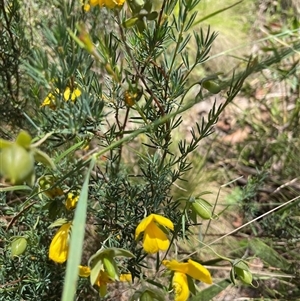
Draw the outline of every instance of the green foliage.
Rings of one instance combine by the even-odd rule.
[[[11,137],[10,133],[5,130],[4,125],[13,121],[14,125],[21,127],[24,126],[23,120],[22,111],[26,104],[22,96],[23,89],[26,89],[26,84],[28,80],[23,72],[21,72],[21,60],[27,56],[30,47],[28,39],[23,35],[24,25],[20,11],[20,5],[18,0],[10,1],[0,0],[0,16],[1,20],[0,27],[0,38],[1,42],[0,49],[0,89],[1,93],[0,98],[0,104],[3,109],[0,110],[0,122],[1,128],[0,133],[3,138]]]
[[[219,78],[219,69],[205,78],[193,78],[192,73],[207,61],[217,36],[210,28],[203,29],[195,11],[201,1],[165,0],[156,7],[151,1],[130,1],[122,7],[120,2],[105,2],[106,8],[95,6],[88,12],[80,1],[54,1],[50,16],[45,15],[38,23],[34,18],[32,32],[21,27],[31,21],[20,15],[24,8],[15,0],[8,3],[0,0],[4,23],[0,28],[0,35],[7,42],[0,46],[5,56],[0,65],[2,97],[0,103],[22,113],[26,127],[34,139],[8,134],[9,127],[2,132],[16,143],[1,139],[0,158],[7,158],[6,150],[17,144],[25,151],[35,152],[31,165],[17,164],[12,175],[2,161],[0,170],[3,180],[0,189],[1,238],[0,263],[0,300],[73,300],[75,295],[79,300],[97,300],[101,297],[115,301],[119,293],[113,283],[121,278],[121,274],[130,274],[135,283],[129,298],[164,300],[170,287],[161,265],[166,257],[183,259],[177,251],[181,241],[192,236],[190,228],[199,226],[199,220],[209,219],[209,223],[218,222],[214,206],[200,197],[205,191],[193,196],[194,190],[182,192],[179,198],[175,195],[173,187],[189,180],[189,174],[194,171],[193,156],[202,140],[208,141],[220,116],[240,92],[247,77],[292,56],[299,43],[295,42],[292,48],[272,49],[272,55],[258,59],[248,58],[243,70],[239,70],[225,78]],[[182,122],[182,114],[209,98],[213,93],[223,98],[221,105],[215,99],[206,116],[192,126],[189,137],[180,137],[176,142],[174,135]],[[239,202],[250,218],[258,214],[251,202],[268,177],[267,162],[262,159],[264,170],[252,177],[238,196]],[[153,228],[141,231],[154,236],[159,233],[158,246],[165,254],[158,253],[155,259],[146,255],[142,242],[137,241],[136,230],[141,225]],[[210,300],[229,285],[229,273],[217,286],[212,286],[199,293],[189,278],[192,300]],[[237,278],[248,284],[252,283],[252,273],[243,257],[243,268],[233,270],[232,279]],[[267,247],[258,239],[249,247],[263,259]],[[90,282],[78,277],[79,265],[89,265]],[[291,69],[277,71],[281,80],[297,74],[296,63]],[[289,140],[284,134],[269,148],[275,153]],[[279,107],[275,103],[271,110],[273,121],[283,122]],[[57,254],[62,248],[65,255],[59,265],[49,259],[50,253]],[[146,225],[140,222],[151,213],[166,219],[161,223],[157,219]],[[52,228],[64,225],[68,222],[73,223],[69,230],[60,232],[61,228],[54,234]],[[35,176],[25,186],[25,177],[15,178],[28,171]],[[268,252],[273,260],[283,257],[270,248]],[[37,10],[48,10],[49,3],[42,2],[37,5]],[[210,251],[231,265],[232,260],[219,255],[210,247]],[[251,153],[244,151],[241,155],[243,162],[247,162]],[[293,114],[292,124],[298,121],[298,105]],[[20,126],[14,115],[11,120],[15,127]],[[171,242],[164,245],[160,242],[166,236]],[[228,9],[223,8],[210,16],[214,16]],[[295,148],[291,147],[294,156],[298,146],[295,140]],[[195,45],[195,51],[189,52],[190,44]],[[190,207],[188,202],[197,199]],[[290,156],[285,162],[291,164]],[[263,124],[258,127],[263,133]],[[18,44],[15,35],[20,37]]]
[[[257,75],[257,79],[245,85],[243,91],[248,101],[247,108],[242,110],[242,115],[237,115],[237,128],[250,128],[249,134],[244,141],[235,144],[227,154],[233,160],[229,163],[234,167],[229,172],[231,177],[244,175],[244,179],[238,179],[239,187],[235,187],[227,201],[233,206],[240,205],[243,221],[247,227],[242,226],[238,228],[249,240],[249,244],[244,241],[239,244],[243,253],[250,247],[250,252],[258,257],[263,261],[265,270],[269,269],[270,273],[262,274],[258,280],[260,294],[266,297],[279,298],[285,300],[299,298],[299,291],[297,283],[300,275],[295,271],[299,269],[297,252],[299,235],[299,142],[297,138],[299,134],[299,57],[297,49],[292,55],[270,66],[268,70],[260,71]],[[280,1],[273,5],[267,5],[270,1],[265,1],[261,8],[265,8],[265,22],[264,39],[259,40],[261,53],[271,55],[283,54],[282,50],[288,45],[298,49],[299,41],[297,34],[299,27],[297,8],[292,2]],[[278,275],[273,275],[270,266],[280,268]],[[275,290],[268,289],[270,283],[274,283]],[[283,273],[289,280],[289,288],[284,278]],[[236,106],[241,107],[237,101]]]

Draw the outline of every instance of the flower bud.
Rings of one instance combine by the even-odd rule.
[[[243,282],[244,283],[250,285],[248,284],[252,284],[253,277],[252,274],[249,269],[248,264],[241,260],[238,260],[237,262],[233,264],[234,273],[236,274],[237,278]]]
[[[221,90],[221,88],[216,82],[208,80],[207,81],[203,81],[201,85],[202,85],[203,89],[204,88],[213,94],[218,94]]]
[[[131,93],[129,91],[125,91],[124,96],[124,101],[128,107],[132,107],[135,103],[135,100]]]
[[[248,284],[252,284],[253,277],[251,272],[250,271],[242,270],[237,268],[236,270],[235,268],[235,271],[239,280],[240,280],[244,283],[250,285]]]
[[[211,205],[209,203],[202,199],[199,199],[192,202],[191,206],[193,211],[199,216],[203,219],[211,219],[212,215]]]
[[[11,244],[11,255],[12,257],[21,255],[22,254],[23,254],[26,249],[27,245],[27,239],[23,237],[19,237],[15,239],[14,239],[12,243]]]
[[[9,147],[7,147],[1,150],[0,155],[0,173],[6,178],[13,184],[23,183],[34,171],[34,157],[31,151],[27,150],[23,147],[16,143],[14,143]]]
[[[135,88],[134,91],[126,90],[124,94],[124,101],[128,107],[132,107],[135,103],[141,99],[143,92],[144,91],[140,88]]]

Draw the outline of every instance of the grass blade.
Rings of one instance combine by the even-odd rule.
[[[78,275],[78,267],[80,264],[82,253],[84,237],[85,229],[86,216],[87,206],[88,190],[89,180],[90,174],[93,168],[95,163],[95,159],[93,158],[90,163],[90,166],[85,179],[76,208],[75,214],[72,226],[72,233],[71,235],[69,252],[67,264],[66,274],[63,291],[62,297],[61,301],[73,301],[75,294],[77,285]]]
[[[210,14],[196,21],[195,22],[193,25],[194,26],[208,19],[225,11],[239,4],[245,0],[241,0],[229,6],[225,7]]]

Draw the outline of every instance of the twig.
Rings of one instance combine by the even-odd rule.
[[[12,218],[8,225],[7,224],[6,231],[7,231],[18,218],[26,211],[36,203],[38,202],[36,201],[34,201],[28,205],[24,208],[16,215]]]

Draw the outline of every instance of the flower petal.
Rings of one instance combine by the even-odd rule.
[[[55,102],[56,98],[54,94],[50,93],[49,93],[41,105],[41,107],[48,106],[52,109],[55,109]]]
[[[184,273],[176,272],[175,271],[172,282],[173,288],[175,292],[175,301],[186,301],[188,298],[190,293],[189,290],[187,278],[185,274]]]
[[[129,273],[125,274],[121,274],[119,278],[121,282],[131,282],[132,280],[132,275]]]
[[[99,291],[102,298],[103,297],[106,295],[107,291],[107,283],[109,283],[113,282],[109,277],[107,273],[104,271],[100,271],[100,272],[95,284],[99,287]]]
[[[137,239],[141,232],[144,232],[146,228],[147,228],[149,224],[153,222],[153,214],[152,214],[148,216],[141,221],[137,227],[135,233],[135,239]]]
[[[84,11],[86,12],[90,11],[90,5],[88,4],[84,4],[83,7]]]
[[[109,8],[114,8],[116,6],[122,6],[125,1],[126,0],[104,0],[105,6]]]
[[[72,92],[71,96],[71,100],[74,102],[76,98],[80,96],[81,95],[81,91],[77,88]]]
[[[157,252],[160,250],[164,251],[168,249],[169,245],[169,241],[165,233],[153,222],[154,223],[149,224],[147,228],[145,230],[143,242],[143,247],[145,251],[146,252],[152,254]]]
[[[69,210],[73,209],[74,208],[75,208],[77,201],[78,203],[79,197],[80,196],[74,196],[74,194],[72,193],[68,193],[67,198],[65,204],[66,208]]]
[[[205,267],[198,263],[192,260],[188,260],[188,269],[186,273],[187,274],[193,278],[201,281],[208,284],[212,284],[212,279],[210,273]]]
[[[90,5],[95,6],[99,4],[99,0],[90,0]]]
[[[66,88],[63,95],[66,102],[67,101],[68,101],[70,97],[71,92],[70,87],[66,87]]]
[[[67,223],[63,225],[62,225],[55,235],[51,242],[49,249],[49,258],[54,261],[58,263],[62,263],[66,261],[67,260],[68,252],[68,233],[71,226],[71,223]]]
[[[140,233],[145,231],[145,230],[148,226],[148,225],[154,221],[161,225],[166,227],[172,230],[174,230],[174,226],[172,222],[167,218],[164,217],[160,215],[154,214],[150,214],[150,215],[143,219],[139,224],[136,229],[135,234],[135,239],[137,239]]]
[[[162,263],[169,269],[176,272],[187,273],[189,264],[188,263],[178,262],[177,260],[173,260],[169,261],[170,260],[164,260]]]
[[[79,97],[81,95],[81,91],[77,88],[76,88],[73,93],[74,93],[75,97]]]
[[[79,276],[81,277],[85,277],[85,278],[90,276],[90,268],[87,266],[81,266],[80,264],[79,269]]]
[[[155,221],[159,224],[168,228],[172,230],[174,230],[174,226],[172,222],[172,221],[167,218],[160,215],[154,214],[152,214],[153,217]]]

